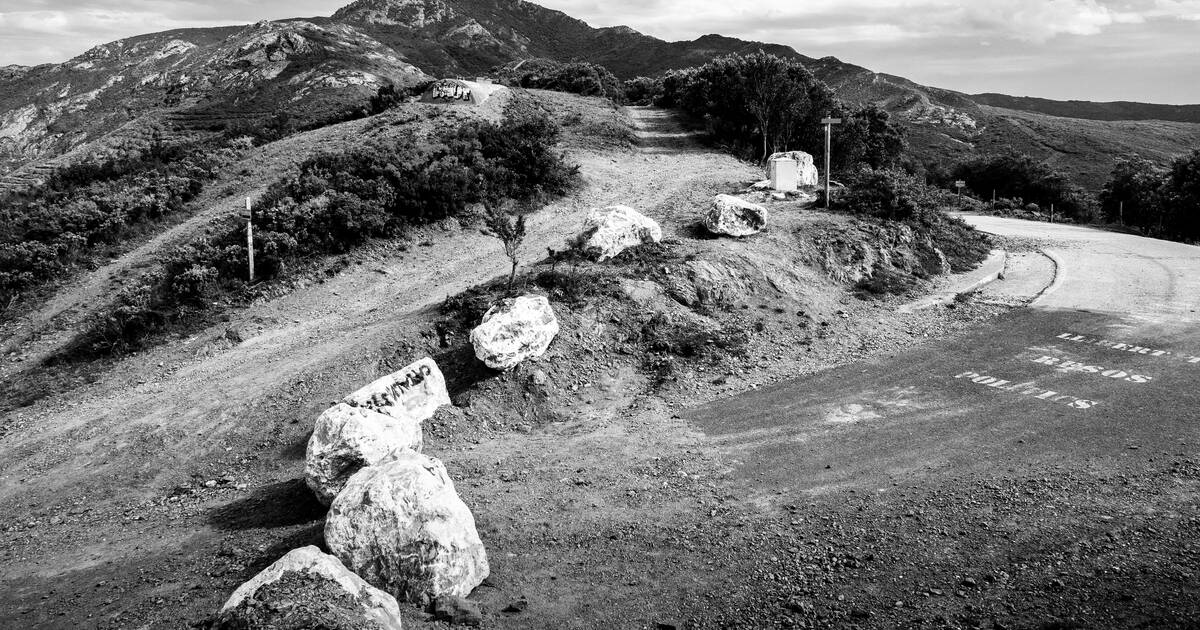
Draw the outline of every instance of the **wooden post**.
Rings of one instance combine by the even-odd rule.
[[[996,198],[996,192],[994,188],[993,191],[991,205],[991,209],[994,213],[995,210]]]
[[[1119,221],[1121,225],[1124,225],[1123,214],[1123,210],[1124,202],[1120,200],[1119,205]]]
[[[251,200],[248,196],[246,199],[246,217],[247,221],[246,230],[248,253],[248,282],[253,283],[255,278],[254,259],[254,245],[253,238],[252,215]]]
[[[1050,212],[1049,216],[1050,220],[1050,223],[1054,223],[1054,205],[1052,202],[1050,205]]]
[[[833,124],[840,124],[842,121],[838,118],[827,117],[820,120],[825,127],[825,209],[829,210],[830,206],[831,187],[830,183],[831,161],[831,129]]]

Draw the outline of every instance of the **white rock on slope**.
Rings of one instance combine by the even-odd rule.
[[[616,205],[608,207],[603,210],[592,210],[585,221],[585,230],[581,236],[581,247],[585,252],[595,255],[602,261],[613,257],[628,248],[651,242],[660,242],[663,236],[661,228],[657,222],[627,206]]]
[[[377,465],[362,469],[352,477],[333,503],[326,520],[325,539],[332,552],[361,577],[403,600],[416,600],[425,596],[456,595],[464,598],[489,575],[488,561],[471,512],[459,497],[440,460],[410,451],[398,451],[394,456]]]
[[[765,227],[767,214],[765,208],[730,195],[719,195],[713,199],[712,204],[704,222],[706,229],[715,234],[739,237],[751,235],[759,232]]]
[[[543,354],[559,331],[558,320],[547,299],[543,296],[527,295],[517,298],[507,299],[488,310],[479,326],[472,330],[470,337],[477,357],[492,369],[508,370],[526,360]]]
[[[818,186],[820,181],[818,169],[815,166],[813,156],[803,151],[790,151],[772,154],[768,160],[768,165],[773,160],[780,158],[791,159],[799,162],[799,174],[797,184],[802,187],[807,186]],[[767,176],[770,177],[769,171]]]
[[[329,505],[353,474],[365,466],[373,465],[397,449],[410,449],[419,452],[423,445],[421,422],[410,417],[398,418],[365,408],[340,403],[325,411],[318,419],[307,446],[305,474],[307,483],[321,503]]]
[[[301,628],[322,618],[327,619],[331,613],[338,618],[360,620],[359,627],[398,630],[402,628],[398,603],[393,596],[372,586],[360,577],[352,573],[335,557],[324,553],[314,546],[307,546],[290,552],[237,588],[221,609],[219,617],[220,627],[259,627],[274,620],[263,618],[277,614],[287,625],[274,627]],[[265,588],[270,592],[270,601],[255,601]]]
[[[451,404],[444,375],[432,358],[426,357],[394,373],[376,380],[346,397],[343,401],[353,406],[374,410],[400,419],[411,419],[421,422],[431,417],[440,406]]]

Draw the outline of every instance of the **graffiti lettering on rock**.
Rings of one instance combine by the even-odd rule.
[[[446,100],[458,100],[469,101],[472,95],[471,90],[465,86],[454,82],[441,82],[432,87],[432,98]]]

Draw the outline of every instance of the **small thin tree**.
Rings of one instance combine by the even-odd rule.
[[[511,263],[511,268],[507,286],[508,292],[512,291],[519,264],[519,252],[526,234],[526,208],[511,202],[506,202],[498,206],[488,207],[486,219],[486,229],[488,234],[497,238],[503,243],[504,250]]]

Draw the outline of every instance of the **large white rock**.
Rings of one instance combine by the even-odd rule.
[[[627,206],[616,205],[608,207],[603,210],[592,210],[585,221],[583,233],[580,238],[581,248],[586,252],[597,256],[601,261],[615,256],[626,249],[642,244],[661,241],[663,236],[661,228],[657,222]]]
[[[353,406],[369,409],[403,419],[413,419],[420,422],[431,417],[440,406],[451,404],[444,375],[432,358],[427,357],[377,380],[347,396],[343,401]]]
[[[363,467],[375,464],[397,449],[410,449],[419,452],[423,445],[421,422],[410,417],[395,417],[365,408],[340,403],[325,411],[318,419],[307,446],[305,474],[307,483],[321,503],[329,505],[351,476]]]
[[[715,234],[739,237],[751,235],[760,232],[766,225],[767,214],[765,208],[730,195],[718,195],[713,200],[704,222],[706,229]]]
[[[471,512],[459,497],[443,465],[439,460],[411,451],[398,451],[394,456],[375,466],[364,468],[354,475],[332,504],[326,520],[325,539],[332,552],[361,577],[401,599],[416,600],[425,595],[432,597],[447,595],[466,596],[490,574],[485,548],[479,538]]]
[[[547,299],[543,296],[527,295],[519,297],[507,299],[489,309],[484,316],[480,325],[472,330],[470,337],[477,357],[489,367],[502,370],[510,369],[523,361],[543,354],[559,331],[558,320]]]
[[[818,170],[815,166],[813,156],[803,151],[791,151],[772,154],[768,160],[768,165],[770,165],[772,160],[781,158],[794,160],[798,162],[799,171],[797,184],[802,187],[807,186],[818,186],[820,179]],[[768,179],[771,175],[768,169]]]
[[[316,627],[336,627],[331,622],[342,622],[338,627],[375,628],[385,630],[398,630],[402,628],[398,603],[393,596],[374,587],[350,571],[335,557],[324,553],[314,546],[306,546],[292,551],[237,588],[221,609],[218,619],[218,627],[240,628],[269,627],[281,630],[298,630]]]

